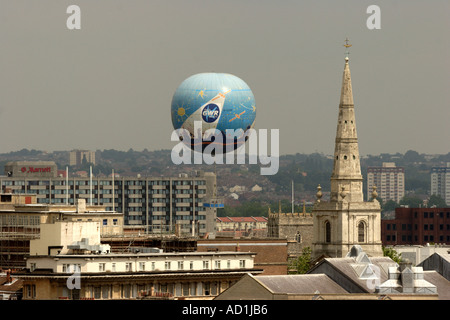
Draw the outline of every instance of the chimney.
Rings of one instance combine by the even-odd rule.
[[[12,279],[11,278],[11,271],[9,268],[6,273],[6,283],[11,283]]]
[[[403,293],[413,293],[414,291],[414,273],[412,269],[412,263],[408,260],[400,262],[401,281],[402,283]]]
[[[85,213],[86,211],[86,203],[85,199],[77,199],[77,203],[76,207],[77,213]]]

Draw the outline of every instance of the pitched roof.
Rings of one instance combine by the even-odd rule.
[[[301,274],[299,275],[267,275],[253,276],[254,279],[273,293],[303,294],[315,294],[317,291],[322,294],[343,294],[348,292],[324,274]]]
[[[11,293],[11,294],[16,292],[22,288],[23,281],[24,280],[13,277],[11,277],[12,282],[7,282],[7,276],[4,274],[0,274],[0,293]]]
[[[344,275],[347,279],[351,281],[361,288],[363,292],[373,293],[377,284],[380,284],[388,280],[388,268],[394,266],[398,266],[393,260],[387,257],[370,257],[370,264],[361,264],[357,262],[355,258],[348,257],[344,258],[325,258],[310,270],[308,273],[314,273],[314,270],[321,268],[322,264],[327,264]],[[379,272],[379,283],[373,278],[373,274],[377,275]]]
[[[450,300],[450,283],[447,279],[437,272],[433,270],[429,270],[431,271],[423,271],[424,277],[425,280],[436,286],[439,299],[440,300]]]

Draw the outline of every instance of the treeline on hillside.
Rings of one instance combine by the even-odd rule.
[[[316,190],[319,183],[324,191],[329,190],[333,161],[332,157],[320,153],[304,154],[297,153],[290,155],[282,155],[279,159],[279,170],[277,174],[265,177],[276,185],[277,193],[289,194],[291,190],[291,183],[294,182],[295,191],[299,192]],[[112,149],[96,150],[96,164],[92,166],[94,175],[102,174],[109,175],[113,169],[117,173],[129,174],[160,175],[164,168],[166,173],[178,167],[170,162],[170,150],[160,150],[150,151],[146,149],[142,151],[136,151],[131,148],[127,151],[121,151]],[[396,166],[405,167],[405,191],[413,191],[426,194],[430,189],[430,171],[433,166],[443,166],[446,162],[450,162],[450,152],[446,154],[433,156],[419,153],[410,149],[404,154],[399,153],[391,154],[383,153],[379,155],[371,155],[361,158],[361,171],[365,180],[368,166],[381,166],[383,162],[395,162]],[[4,166],[7,161],[30,160],[56,161],[59,169],[64,169],[69,163],[69,151],[62,151],[48,152],[36,150],[20,149],[22,150],[0,154],[0,165]],[[245,174],[250,179],[256,175],[260,175],[259,166],[248,165],[248,170]],[[81,166],[69,168],[72,170],[89,170],[91,164],[84,162]],[[213,167],[205,165],[198,165],[199,170],[207,170]],[[363,187],[367,186],[366,180]],[[367,194],[366,189],[363,194]]]

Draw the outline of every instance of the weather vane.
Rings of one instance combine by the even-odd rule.
[[[348,49],[349,48],[353,45],[349,44],[349,39],[347,38],[346,37],[345,44],[343,45],[346,49],[346,53],[345,51],[346,57],[347,59],[348,57],[348,56],[350,53]]]

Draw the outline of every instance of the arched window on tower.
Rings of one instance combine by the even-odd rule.
[[[325,224],[325,241],[326,243],[330,243],[331,241],[331,225],[329,221],[326,221]]]
[[[358,225],[358,242],[363,243],[361,242],[365,242],[365,225],[363,221],[361,221]]]

